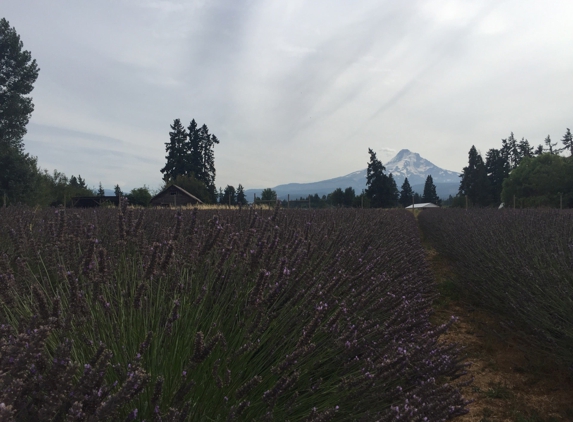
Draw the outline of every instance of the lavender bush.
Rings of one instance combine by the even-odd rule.
[[[134,210],[124,204],[118,209],[78,210],[36,210],[12,207],[0,211],[1,352],[0,361],[0,419],[72,421],[113,420],[190,421],[276,420],[281,421],[424,421],[448,420],[466,412],[466,403],[452,382],[465,372],[456,347],[437,341],[448,326],[432,326],[428,318],[435,292],[413,218],[408,212],[381,212],[377,210],[289,211],[222,210],[210,211]]]
[[[449,257],[457,274],[457,280],[466,299],[501,316],[504,323],[526,343],[528,353],[540,352],[554,361],[573,369],[573,213],[567,210],[477,210],[443,209],[419,214],[418,220],[426,238],[431,241],[439,252]]]

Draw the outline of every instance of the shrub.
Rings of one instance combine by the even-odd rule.
[[[54,420],[314,420],[446,420],[466,412],[466,402],[455,387],[443,382],[464,374],[456,347],[437,341],[448,325],[433,327],[428,318],[435,293],[413,217],[405,211],[380,213],[373,210],[281,211],[262,213],[252,210],[183,211],[127,209],[125,203],[118,209],[38,211],[9,208],[1,211],[0,228],[12,241],[0,240],[2,350],[1,371],[11,375],[0,378],[0,411],[19,420],[50,418]]]

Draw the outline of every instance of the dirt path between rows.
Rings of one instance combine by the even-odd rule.
[[[443,337],[444,341],[465,346],[464,353],[467,361],[473,363],[468,369],[468,376],[474,379],[470,385],[461,388],[464,397],[474,402],[469,405],[470,413],[454,420],[462,422],[480,422],[497,421],[530,422],[573,421],[573,383],[570,372],[557,369],[542,358],[528,359],[520,346],[512,337],[511,333],[504,329],[496,319],[484,312],[460,300],[455,291],[454,276],[448,263],[430,247],[426,246],[427,259],[433,272],[441,294],[435,305],[434,322],[439,323],[446,322],[453,314],[460,319]]]

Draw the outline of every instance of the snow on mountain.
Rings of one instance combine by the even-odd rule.
[[[407,149],[402,149],[397,155],[385,164],[387,174],[392,173],[399,190],[406,176],[413,189],[421,194],[427,176],[431,175],[436,186],[438,195],[443,198],[447,198],[450,194],[455,195],[460,182],[459,173],[453,171],[442,169],[422,157],[417,153],[412,152]],[[330,193],[337,188],[353,187],[358,195],[366,186],[366,168],[340,177],[311,183],[292,183],[277,186],[273,188],[277,193],[279,199],[286,199],[287,195],[292,199],[312,195],[316,193],[320,196]],[[249,189],[245,191],[248,201],[255,195],[260,196],[262,189]]]
[[[420,183],[424,183],[428,175],[431,175],[435,183],[459,183],[459,175],[460,173],[442,169],[438,167],[429,161],[423,158],[417,153],[412,152],[406,149],[402,149],[397,155],[385,164],[387,174],[392,173],[399,186],[403,183],[404,179],[407,177],[411,185]]]

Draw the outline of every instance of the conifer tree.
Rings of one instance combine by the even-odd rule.
[[[388,207],[395,206],[398,199],[399,195],[395,181],[391,174],[388,176],[384,173],[386,169],[381,162],[377,159],[376,154],[373,150],[369,149],[370,161],[367,168],[366,195],[369,199],[372,207]]]
[[[237,204],[241,205],[245,205],[248,203],[247,202],[243,186],[240,183],[237,188],[236,195],[237,200]]]
[[[549,134],[545,139],[544,142],[547,147],[547,151],[551,154],[556,154],[560,151],[557,150],[554,150],[554,147],[557,146],[557,143],[552,143],[550,136]]]
[[[224,191],[222,200],[222,204],[229,205],[235,205],[237,204],[236,191],[234,187],[229,185],[227,185]]]
[[[406,177],[403,184],[402,184],[400,193],[399,202],[402,206],[406,207],[412,204],[414,192],[413,191],[407,177]]]
[[[165,167],[160,170],[164,175],[163,178],[166,182],[175,178],[180,175],[190,175],[189,152],[187,141],[187,133],[184,128],[179,119],[175,119],[173,124],[171,126],[172,131],[169,133],[170,137],[170,141],[166,144],[165,142],[167,155],[166,158],[167,161]]]
[[[34,83],[38,77],[39,69],[35,60],[31,59],[31,53],[23,49],[23,44],[14,27],[10,27],[9,22],[3,17],[0,21],[0,141],[2,148],[11,147],[23,153],[23,144],[22,140],[27,131],[26,126],[34,109],[32,98],[27,96],[32,92]]]
[[[26,127],[34,108],[32,98],[28,96],[33,91],[33,85],[37,78],[39,70],[36,61],[31,59],[31,53],[23,49],[23,44],[14,27],[10,27],[9,22],[3,17],[0,21],[0,198],[5,194],[9,202],[30,202],[32,195],[40,185],[41,176],[37,166],[37,159],[24,152],[23,138],[26,133]]]
[[[573,155],[573,136],[569,128],[567,128],[567,130],[561,141],[562,142],[564,146],[563,150],[568,150],[571,154],[572,157]]]
[[[441,205],[441,201],[437,194],[436,190],[436,186],[434,185],[432,176],[428,175],[425,182],[423,194],[422,201],[426,203],[432,203],[437,205]]]
[[[486,169],[487,177],[489,181],[492,202],[497,205],[497,204],[501,203],[501,195],[504,180],[509,176],[509,164],[503,156],[500,150],[491,148],[486,154],[486,161],[485,165]]]
[[[469,152],[469,159],[468,166],[463,169],[459,190],[460,195],[467,195],[472,204],[480,206],[486,206],[490,204],[490,188],[485,165],[481,156],[477,151],[474,145],[472,146]]]

